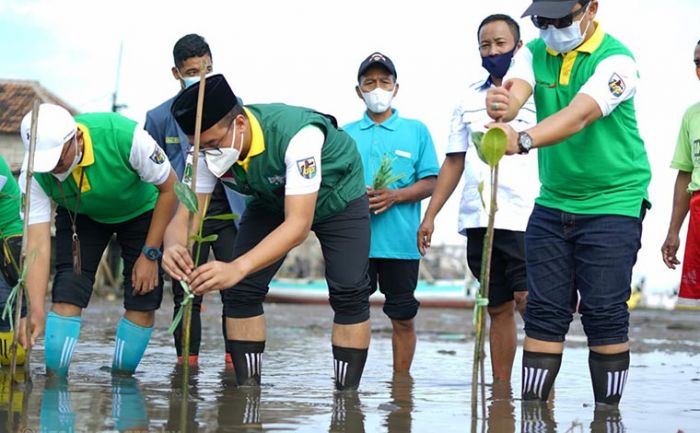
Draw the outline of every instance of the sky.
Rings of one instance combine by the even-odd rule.
[[[518,18],[529,4],[529,0],[450,1],[382,0],[331,1],[327,0],[184,1],[176,0],[124,1],[65,0],[0,0],[0,78],[40,80],[41,84],[81,111],[110,111],[115,88],[124,115],[143,122],[146,111],[178,92],[179,84],[171,77],[172,47],[176,40],[189,32],[204,35],[212,49],[215,72],[224,73],[235,92],[247,103],[281,102],[306,106],[335,115],[342,124],[361,118],[365,106],[354,92],[358,65],[369,53],[379,50],[393,59],[401,89],[393,104],[402,116],[421,120],[429,127],[441,162],[444,154],[452,110],[469,84],[487,75],[480,65],[476,33],[480,21],[491,13],[505,13]],[[669,166],[684,109],[700,99],[700,86],[693,64],[693,50],[700,37],[697,24],[700,13],[699,0],[600,0],[598,19],[605,30],[625,43],[637,57],[641,80],[636,99],[639,125],[653,170],[649,193],[653,206],[644,223],[643,244],[635,271],[636,279],[644,275],[651,290],[669,290],[679,283],[680,269],[670,272],[661,261],[660,248],[666,236],[676,173]],[[436,221],[435,243],[464,243],[456,231],[458,192],[454,194]],[[536,28],[527,19],[519,19],[525,42],[537,36]],[[122,49],[121,65],[118,69],[120,45]]]

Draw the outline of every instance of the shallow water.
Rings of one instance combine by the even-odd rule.
[[[187,404],[183,404],[180,372],[176,368],[171,336],[166,333],[172,305],[165,303],[144,360],[133,378],[112,378],[110,373],[115,325],[121,312],[121,303],[95,299],[84,315],[81,339],[76,350],[68,383],[57,383],[44,375],[42,346],[37,347],[32,356],[32,384],[19,385],[9,413],[7,370],[0,371],[0,431],[44,432],[148,431],[229,432],[282,431],[319,432],[585,432],[700,432],[700,315],[687,312],[633,311],[631,326],[633,356],[631,370],[619,413],[594,411],[585,343],[578,321],[574,322],[555,390],[555,399],[549,406],[522,404],[516,397],[520,390],[520,350],[516,357],[512,392],[509,387],[486,387],[486,419],[480,409],[474,424],[471,415],[471,376],[473,341],[471,311],[424,309],[418,315],[419,341],[411,376],[392,376],[390,325],[379,309],[373,309],[373,339],[360,390],[356,393],[337,393],[333,391],[330,333],[331,313],[329,307],[267,304],[268,336],[261,389],[237,389],[232,373],[225,370],[219,322],[221,304],[212,296],[202,317],[205,328],[199,368],[191,375]]]

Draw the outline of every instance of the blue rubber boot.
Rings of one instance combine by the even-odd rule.
[[[135,324],[122,316],[117,327],[115,349],[112,368],[113,373],[126,374],[133,374],[138,366],[149,342],[152,333],[153,327],[142,327]]]
[[[81,320],[80,316],[69,317],[60,315],[54,312],[49,312],[46,324],[45,339],[45,363],[48,374],[63,377],[67,376],[72,357],[80,334]]]

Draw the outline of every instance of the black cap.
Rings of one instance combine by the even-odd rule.
[[[532,15],[555,19],[564,17],[570,13],[574,7],[579,1],[577,0],[533,0],[532,4],[526,10],[521,17],[531,16]]]
[[[367,57],[361,64],[359,68],[357,78],[359,82],[361,76],[372,66],[376,64],[382,65],[385,68],[396,78],[397,76],[396,70],[393,63],[390,58],[386,56],[379,52],[374,52]]]
[[[204,99],[203,103],[201,131],[205,131],[216,124],[238,104],[238,99],[228,84],[223,75],[218,74],[210,77],[206,78]],[[186,135],[194,135],[195,131],[195,127],[197,103],[200,83],[196,83],[185,89],[174,100],[170,110],[176,121]]]

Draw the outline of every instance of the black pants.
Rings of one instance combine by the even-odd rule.
[[[233,260],[233,247],[238,230],[232,221],[206,220],[203,226],[202,235],[218,234],[218,239],[213,242],[205,242],[201,244],[199,264],[207,263],[210,247],[213,251],[215,258],[220,261],[229,262]],[[192,301],[192,309],[190,355],[198,355],[201,342],[201,310],[202,296],[196,296]],[[184,296],[184,291],[178,281],[172,281],[172,288],[174,299],[174,309],[173,316],[176,315]],[[174,339],[177,355],[181,356],[182,346],[182,321],[174,331]],[[194,243],[192,255],[195,261],[198,245]],[[226,341],[226,330],[225,323],[222,323],[222,332]],[[223,301],[223,292],[220,293]],[[223,200],[227,200],[224,195]]]
[[[158,309],[162,300],[162,269],[159,265],[158,286],[151,292],[141,295],[134,295],[131,277],[134,264],[140,255],[146,239],[152,216],[152,210],[122,223],[110,224],[101,223],[81,214],[77,215],[76,226],[81,248],[81,276],[76,276],[73,270],[71,222],[67,210],[59,206],[57,210],[55,223],[56,231],[55,239],[56,247],[56,272],[53,284],[52,303],[67,303],[83,308],[87,307],[92,293],[96,272],[103,253],[112,235],[116,233],[124,265],[123,269],[124,309],[135,311],[153,311]]]
[[[312,228],[320,242],[326,267],[326,278],[329,288],[331,306],[335,312],[334,323],[346,325],[364,322],[369,318],[369,303],[370,287],[368,273],[368,262],[370,235],[368,200],[366,195],[348,203],[344,210],[326,220],[313,224]],[[269,289],[269,283],[282,264],[283,258],[275,263],[259,271],[249,275],[232,288],[223,291],[224,311],[226,317],[239,318],[255,317],[264,313],[262,304]],[[265,237],[283,222],[284,216],[265,209],[249,207],[243,215],[234,248],[234,256],[239,257],[253,248]]]

